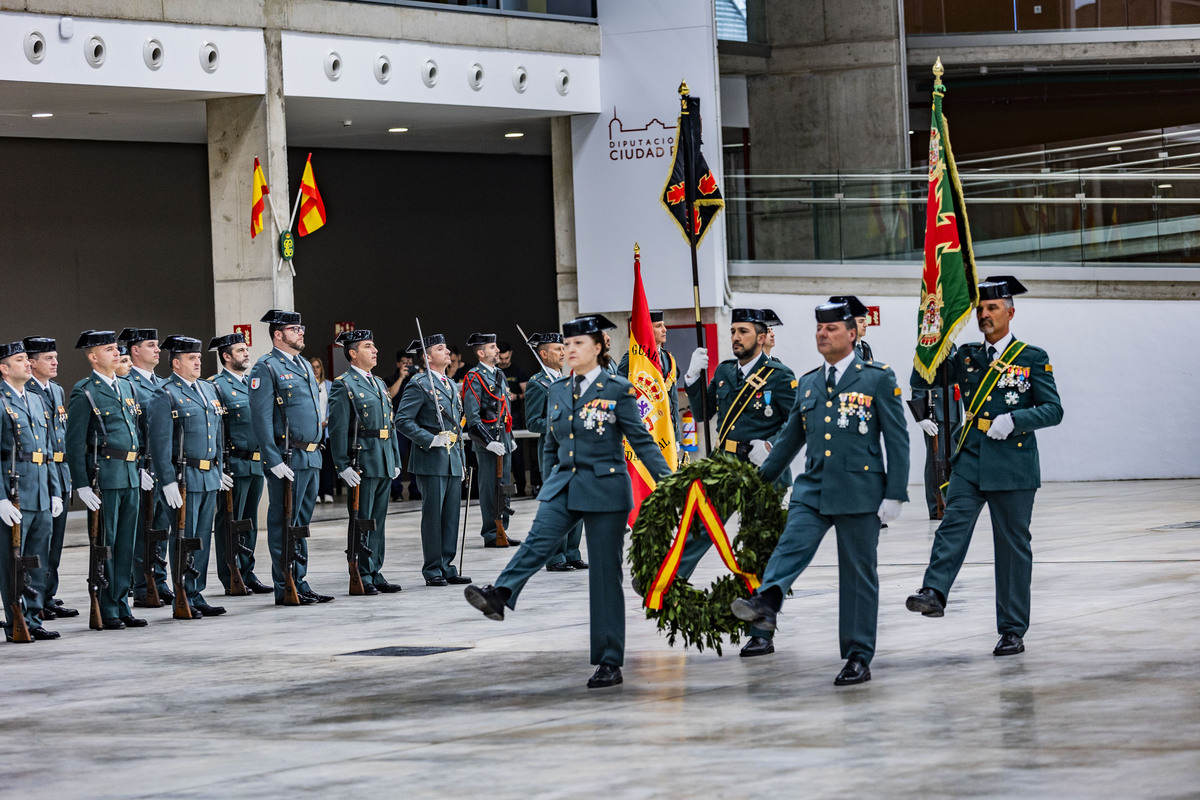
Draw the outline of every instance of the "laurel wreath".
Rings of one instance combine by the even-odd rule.
[[[739,567],[762,578],[768,560],[779,539],[786,520],[786,510],[782,506],[783,492],[761,478],[756,467],[720,453],[687,466],[659,481],[653,493],[644,500],[632,532],[629,555],[632,576],[648,593],[678,529],[689,487],[699,478],[717,513],[726,521],[735,512],[740,512],[740,527],[731,544]],[[645,609],[648,618],[656,620],[658,629],[667,632],[668,643],[673,646],[678,638],[702,651],[707,645],[721,655],[723,636],[736,645],[750,626],[732,615],[730,605],[734,599],[750,595],[744,582],[732,574],[725,574],[703,591],[677,577],[666,592],[662,610]],[[708,536],[696,514],[688,536]]]

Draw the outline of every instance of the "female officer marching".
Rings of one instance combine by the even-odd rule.
[[[621,566],[626,519],[633,506],[631,485],[624,458],[623,436],[657,479],[671,472],[642,421],[635,404],[635,390],[628,381],[605,370],[610,361],[602,332],[612,325],[602,315],[580,317],[563,325],[567,363],[575,377],[559,379],[550,386],[548,400],[548,427],[544,448],[545,481],[537,499],[542,502],[527,538],[493,586],[467,586],[465,599],[491,619],[503,621],[505,607],[515,608],[516,599],[527,580],[545,565],[567,530],[582,519],[588,543],[591,645],[591,663],[599,666],[588,683],[589,689],[621,684],[625,631]]]

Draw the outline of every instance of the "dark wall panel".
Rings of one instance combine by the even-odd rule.
[[[161,334],[210,335],[214,319],[206,148],[202,146],[0,138],[0,272],[3,276],[3,307],[0,313],[0,339],[6,342],[31,335],[48,335],[60,340],[60,382],[69,387],[88,372],[84,358],[72,349],[81,329],[117,329],[129,325],[157,327]]]

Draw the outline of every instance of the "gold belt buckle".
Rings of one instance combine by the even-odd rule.
[[[251,460],[254,461],[261,461],[261,456],[260,452],[256,451],[252,453]]]
[[[36,451],[31,454],[31,459],[32,463],[36,464],[40,464],[45,463],[45,457],[42,452]]]
[[[977,422],[978,429],[983,432],[987,432],[989,430],[993,420],[980,418]]]
[[[53,460],[55,463],[59,463],[63,462],[64,458],[64,453],[60,451],[53,453]]]
[[[725,451],[732,453],[737,453],[738,442],[727,439],[724,444]]]
[[[126,453],[125,460],[127,462],[132,462],[136,460],[138,456],[137,451],[130,451]]]
[[[198,468],[202,471],[206,471],[210,470],[211,466],[211,461],[206,459],[201,459],[198,464]]]
[[[380,429],[378,438],[382,440],[388,440],[390,433],[389,429]]]
[[[312,452],[316,451],[318,447],[318,443],[308,443],[304,448],[306,452]]]

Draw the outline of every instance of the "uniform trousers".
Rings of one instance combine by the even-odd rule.
[[[41,614],[51,535],[51,511],[47,509],[40,511],[21,509],[21,554],[26,557],[35,556],[39,558],[39,567],[26,571],[26,578],[33,591],[33,597],[18,594],[24,587],[11,586],[12,562],[12,527],[0,521],[0,596],[4,602],[5,628],[11,634],[13,622],[12,608],[15,597],[23,597],[25,625],[30,629],[42,627]],[[65,509],[59,517],[66,517]]]
[[[458,572],[453,562],[456,553],[457,533],[461,518],[460,503],[462,480],[458,476],[426,475],[417,474],[416,479],[422,498],[421,537],[423,558],[422,575],[427,580],[438,577],[449,579],[457,576]]]
[[[286,481],[268,473],[265,477],[268,493],[268,542],[272,563],[272,575],[275,599],[280,602],[283,598],[285,584],[282,560],[284,537],[284,498]],[[292,525],[307,526],[311,520],[317,494],[319,468],[294,468]],[[309,584],[304,580],[307,570],[306,564],[294,560],[293,573],[298,591],[309,591]],[[297,551],[306,559],[308,551],[306,539],[300,539]]]
[[[241,576],[244,581],[254,578],[255,556],[254,552],[257,544],[257,514],[265,479],[260,475],[234,476],[233,497],[233,520],[251,519],[251,529],[242,535],[242,543],[250,552],[237,554],[237,562]],[[224,587],[228,590],[231,577],[227,558],[224,532],[226,520],[225,503],[223,492],[218,494],[214,526],[216,564],[218,579]]]

